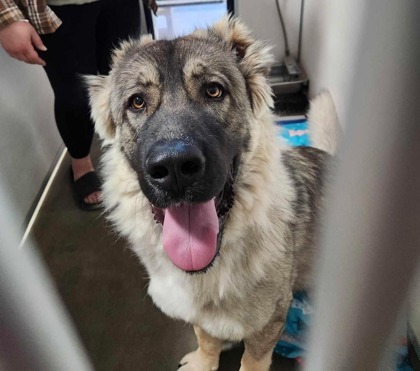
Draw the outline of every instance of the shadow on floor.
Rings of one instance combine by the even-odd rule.
[[[72,197],[69,179],[70,159],[66,158],[59,171],[32,231],[32,239],[37,245],[51,273],[60,294],[72,318],[96,370],[101,371],[149,371],[176,370],[179,361],[184,354],[196,348],[196,341],[191,327],[179,321],[172,320],[160,312],[146,294],[147,286],[147,277],[145,271],[134,254],[129,249],[125,240],[116,236],[100,211],[92,212],[85,212],[78,209]],[[223,354],[219,371],[233,371],[239,369],[242,349],[235,349]],[[289,360],[275,356],[271,370],[293,370],[293,363]],[[99,156],[96,149],[94,158]]]

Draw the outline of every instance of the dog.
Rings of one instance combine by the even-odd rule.
[[[123,42],[113,53],[111,73],[107,76],[86,76],[92,115],[96,129],[104,144],[103,167],[103,199],[110,219],[120,233],[128,238],[134,251],[147,269],[150,280],[148,291],[155,304],[169,316],[193,324],[199,347],[180,361],[180,371],[217,371],[223,341],[244,341],[245,349],[241,362],[240,371],[269,370],[273,349],[283,329],[293,292],[310,287],[316,240],[319,228],[318,217],[324,198],[325,179],[323,175],[331,156],[324,151],[314,148],[291,148],[277,142],[271,109],[273,101],[267,78],[272,59],[268,45],[252,38],[249,31],[238,19],[227,16],[207,29],[198,29],[189,35],[172,40],[155,41],[149,36]]]

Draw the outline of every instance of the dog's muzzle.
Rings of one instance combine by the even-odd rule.
[[[211,156],[213,148],[205,147],[208,158],[206,158],[202,149],[196,142],[180,139],[155,142],[146,153],[144,165],[144,172],[148,182],[152,187],[150,200],[156,199],[157,205],[152,207],[156,221],[162,224],[162,241],[165,252],[174,265],[187,272],[199,272],[205,270],[212,264],[219,251],[223,225],[227,214],[233,203],[233,161],[229,168],[224,161],[228,160],[220,155]]]
[[[179,196],[183,194],[186,188],[190,186],[203,175],[205,167],[205,158],[201,150],[197,145],[187,143],[177,140],[155,144],[149,151],[147,156],[145,170],[151,183],[162,190],[167,191],[174,195]]]

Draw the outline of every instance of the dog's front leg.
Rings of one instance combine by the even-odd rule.
[[[211,336],[199,327],[194,326],[194,330],[196,335],[199,346],[197,350],[186,355],[180,362],[180,366],[179,371],[213,371],[218,369],[220,352],[221,353],[222,341]]]
[[[245,340],[245,351],[242,357],[240,371],[268,371],[270,368],[273,350],[275,345],[284,326],[284,321],[279,321],[274,323],[272,322],[268,325],[260,332]]]
[[[274,347],[278,340],[284,328],[286,318],[290,303],[291,298],[289,301],[285,301],[278,306],[276,317],[271,320],[263,329],[244,340],[245,346],[245,351],[241,360],[241,367],[239,371],[269,371],[272,359],[272,355]]]

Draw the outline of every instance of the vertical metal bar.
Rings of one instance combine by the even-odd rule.
[[[372,370],[383,369],[380,365],[388,342],[420,257],[420,78],[418,70],[419,52],[418,1],[405,1],[404,5],[390,1],[374,0],[367,3],[363,32],[363,40],[354,60],[357,71],[344,117],[340,118],[347,126],[347,131],[326,218],[316,295],[316,312],[310,340],[310,350],[305,369],[309,371]]]
[[[143,6],[143,10],[146,23],[147,31],[147,33],[152,35],[153,39],[155,39],[155,34],[154,30],[153,17],[151,9],[148,7],[146,3],[140,3],[140,6]]]
[[[297,62],[300,63],[301,55],[302,40],[303,30],[304,12],[304,4],[305,0],[301,0],[300,16],[299,25],[298,47]]]
[[[13,210],[6,197],[0,184],[0,250],[0,369],[6,371],[24,370],[29,371],[88,371],[93,369],[83,349],[64,309],[46,272],[34,250],[30,248],[19,249],[19,234],[17,230]]]
[[[235,14],[235,7],[234,0],[227,0],[227,12],[230,14]]]

